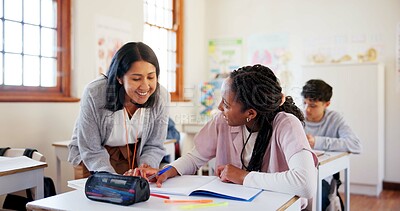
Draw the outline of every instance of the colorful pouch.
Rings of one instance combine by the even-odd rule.
[[[87,180],[85,187],[85,193],[86,197],[92,200],[116,204],[123,205],[129,205],[140,202],[148,200],[150,196],[150,192],[149,185],[148,181],[141,177],[131,176],[126,176],[114,174],[106,172],[97,172],[90,176]]]

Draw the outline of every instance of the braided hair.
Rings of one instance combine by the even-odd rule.
[[[304,125],[304,117],[300,109],[295,104],[293,100],[290,96],[286,97],[285,101],[281,106],[282,100],[282,89],[277,77],[274,74],[271,69],[262,65],[258,64],[253,66],[246,66],[233,71],[230,75],[232,81],[231,88],[235,95],[235,101],[241,102],[243,112],[249,109],[253,109],[257,111],[256,123],[260,128],[253,150],[251,158],[248,166],[243,166],[249,171],[259,171],[261,170],[263,158],[266,150],[269,144],[273,129],[272,126],[273,121],[277,113],[283,111],[295,115]]]

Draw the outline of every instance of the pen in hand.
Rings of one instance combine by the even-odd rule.
[[[150,176],[148,178],[149,181],[157,176],[159,176],[166,172],[167,171],[173,167],[171,166],[169,166],[165,168]]]

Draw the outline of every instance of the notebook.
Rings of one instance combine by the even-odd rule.
[[[236,184],[223,182],[216,176],[206,176],[188,175],[184,175],[170,178],[163,183],[161,188],[156,187],[155,183],[150,183],[150,192],[152,193],[167,194],[172,195],[195,196],[206,196],[215,197],[234,200],[245,201],[251,202],[258,194],[262,192],[262,189],[251,188]]]

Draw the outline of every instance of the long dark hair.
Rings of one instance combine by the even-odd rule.
[[[230,77],[232,80],[231,89],[236,95],[235,101],[242,103],[242,111],[244,111],[251,108],[257,111],[257,115],[255,124],[259,125],[260,129],[258,134],[249,164],[246,168],[249,171],[260,171],[262,166],[262,161],[271,138],[273,129],[272,124],[275,117],[278,112],[283,111],[295,115],[304,125],[304,117],[300,109],[295,104],[293,100],[290,96],[287,96],[284,104],[280,105],[282,102],[282,89],[277,78],[269,68],[258,64],[253,66],[246,66],[238,69],[231,72]]]
[[[156,69],[156,74],[157,80],[159,76],[160,70],[158,60],[153,50],[147,45],[141,42],[128,42],[119,49],[113,57],[107,74],[107,90],[106,103],[105,108],[109,110],[114,112],[123,108],[124,99],[125,91],[122,85],[118,82],[117,78],[122,78],[131,67],[134,62],[141,61],[145,61],[150,63],[154,65]],[[159,91],[159,83],[157,82],[156,90],[143,105],[135,104],[139,107],[152,107],[154,104]]]

